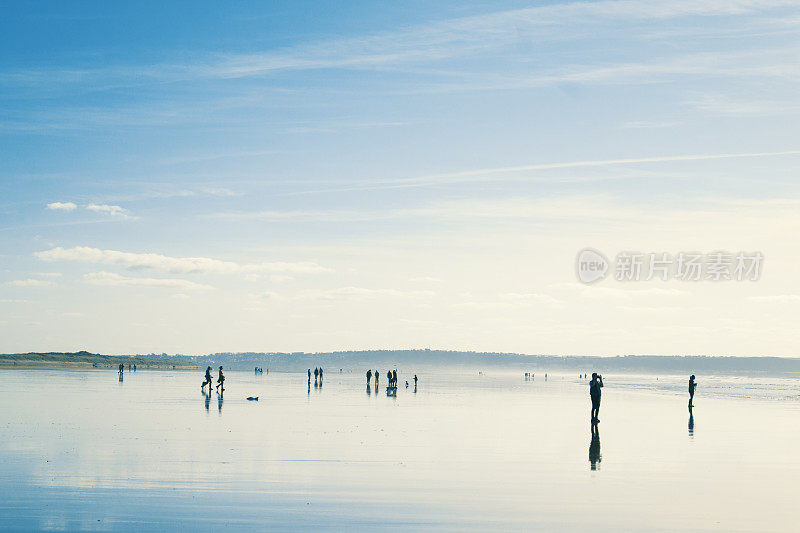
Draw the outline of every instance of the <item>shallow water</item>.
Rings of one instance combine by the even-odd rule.
[[[362,374],[326,372],[323,388],[308,387],[304,374],[229,372],[224,396],[200,394],[201,373],[144,371],[126,374],[122,384],[113,371],[0,370],[5,389],[0,414],[0,492],[0,528],[7,530],[153,530],[355,529],[398,528],[456,530],[512,529],[516,530],[795,531],[800,470],[797,380],[700,376],[691,427],[683,376],[606,376],[598,443],[590,438],[588,387],[575,376],[553,375],[526,382],[518,372],[449,376],[442,371],[422,375],[418,390],[400,387],[396,398],[386,396],[384,376],[379,390],[367,392]]]

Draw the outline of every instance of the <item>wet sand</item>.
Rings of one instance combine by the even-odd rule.
[[[401,372],[397,397],[386,397],[385,378],[368,396],[362,375],[326,371],[323,388],[307,387],[305,374],[228,372],[224,396],[200,394],[201,372],[128,372],[120,384],[114,371],[42,370],[0,370],[5,388],[1,415],[0,528],[7,530],[175,530],[177,521],[185,530],[323,529],[510,530],[794,531],[800,469],[797,380],[768,380],[747,394],[748,379],[700,377],[691,427],[682,377],[655,379],[650,376],[606,376],[597,447],[590,434],[588,390],[575,376],[555,375],[527,383],[518,372],[448,376],[441,371],[422,375],[417,394],[402,382],[412,376]]]

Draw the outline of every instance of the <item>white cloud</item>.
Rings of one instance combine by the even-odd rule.
[[[53,202],[46,205],[47,210],[67,211],[71,211],[77,209],[77,204],[70,202]]]
[[[26,279],[22,280],[16,280],[8,282],[8,285],[18,287],[51,287],[55,285],[53,282],[44,280],[34,279]]]
[[[35,253],[35,257],[47,261],[74,261],[121,266],[132,269],[142,269],[173,273],[208,273],[231,274],[247,274],[259,272],[305,274],[329,271],[330,270],[312,262],[268,262],[245,264],[202,257],[173,257],[152,253],[136,253],[111,250],[104,250],[88,247],[79,247],[67,248],[59,247]]]
[[[800,302],[800,295],[794,294],[781,294],[777,295],[753,296],[746,299],[757,302],[778,303]]]
[[[101,271],[92,273],[85,274],[84,279],[89,283],[97,285],[114,286],[131,286],[146,287],[171,288],[187,290],[209,289],[213,287],[181,279],[147,278],[135,278],[123,276],[113,273]]]
[[[107,214],[113,216],[124,217],[128,217],[128,211],[120,206],[113,205],[99,204],[95,204],[93,203],[86,206],[86,210]]]
[[[35,275],[42,277],[50,278],[54,278],[61,277],[63,273],[53,272],[39,272]]]
[[[298,298],[305,299],[337,301],[344,300],[367,300],[379,298],[412,298],[429,297],[435,294],[431,291],[402,291],[394,289],[374,289],[351,286],[322,290],[314,290],[304,291]]]

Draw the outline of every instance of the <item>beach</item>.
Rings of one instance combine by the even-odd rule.
[[[0,370],[6,389],[0,423],[6,436],[0,445],[2,505],[1,530],[172,530],[179,521],[183,530],[340,529],[512,530],[789,531],[794,521],[800,458],[794,449],[800,438],[800,402],[792,387],[797,378],[747,378],[700,376],[691,427],[680,376],[606,375],[598,443],[591,440],[587,385],[575,375],[538,373],[530,382],[517,372],[447,374],[446,369],[422,375],[415,394],[411,373],[400,371],[397,397],[386,397],[385,378],[368,393],[362,373],[329,369],[321,388],[307,383],[305,373],[228,372],[224,395],[200,394],[201,373],[161,371],[126,372],[121,384],[115,372],[94,370]]]

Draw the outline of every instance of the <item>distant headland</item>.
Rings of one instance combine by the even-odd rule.
[[[126,368],[130,365],[136,365],[137,369],[171,369],[194,370],[198,366],[186,358],[151,356],[113,356],[97,354],[86,351],[76,352],[54,352],[38,353],[34,352],[14,354],[0,354],[0,368],[112,368],[116,369],[122,363]]]

